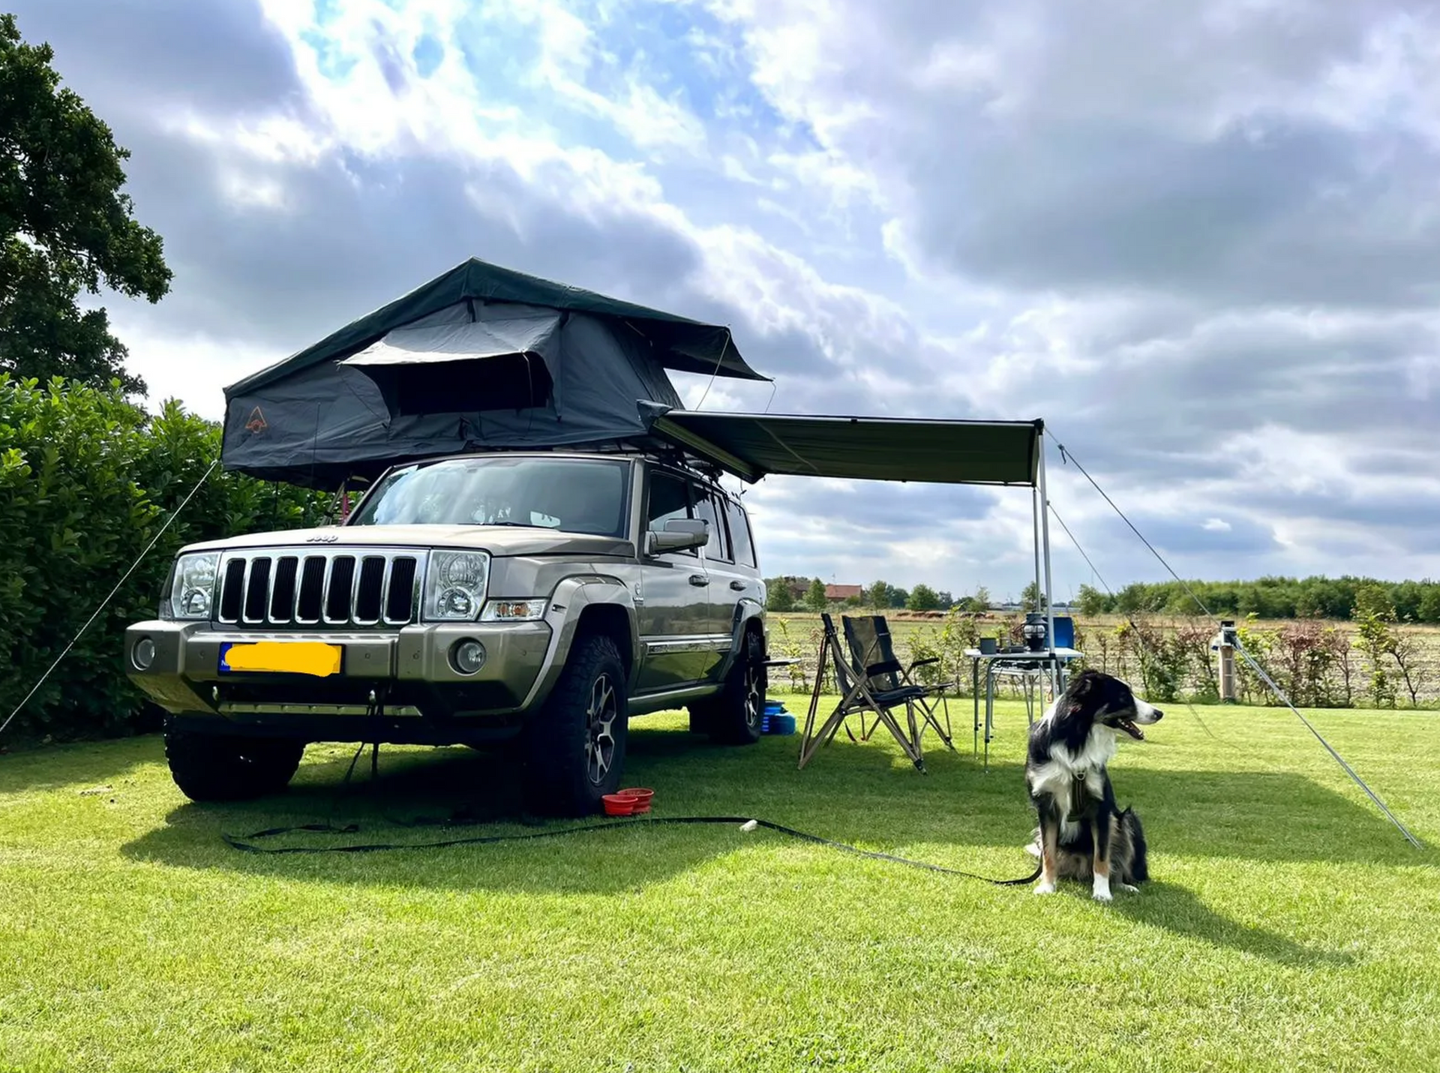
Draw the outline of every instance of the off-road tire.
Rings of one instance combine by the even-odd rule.
[[[619,789],[623,778],[628,726],[628,703],[625,667],[616,642],[604,633],[589,633],[576,638],[564,668],[546,703],[529,721],[521,738],[525,769],[524,786],[527,808],[536,814],[556,816],[587,816],[603,809],[602,797]],[[602,725],[608,721],[608,734]]]
[[[692,712],[692,727],[697,721],[716,743],[733,745],[755,744],[760,739],[768,682],[767,669],[764,665],[764,643],[756,630],[746,630],[740,655],[729,670],[723,688],[717,696],[697,704]]]
[[[283,791],[296,773],[305,749],[305,742],[285,739],[184,732],[167,726],[165,733],[166,756],[174,782],[187,797],[196,802],[236,801],[254,799]]]

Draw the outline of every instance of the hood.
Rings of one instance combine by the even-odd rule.
[[[634,556],[634,546],[631,541],[609,537],[544,529],[488,526],[416,525],[367,525],[363,526],[335,526],[266,532],[196,543],[186,546],[182,551],[220,551],[243,548],[288,547],[313,547],[318,550],[346,547],[384,546],[426,549],[439,547],[484,550],[497,557],[528,555]]]

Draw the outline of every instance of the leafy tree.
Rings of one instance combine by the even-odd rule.
[[[1108,601],[1106,594],[1088,584],[1082,584],[1077,591],[1076,604],[1079,613],[1088,619],[1104,613],[1107,609]]]
[[[781,577],[764,579],[767,590],[766,607],[768,611],[777,612],[788,612],[794,610],[794,596],[787,578]]]
[[[1044,610],[1043,598],[1037,583],[1032,581],[1022,590],[1021,603],[1025,609],[1030,610],[1037,608]]]
[[[128,350],[109,332],[108,316],[102,308],[81,312],[76,302],[81,290],[98,295],[102,284],[123,295],[158,302],[168,291],[173,274],[163,261],[161,237],[133,219],[133,201],[120,191],[126,180],[122,165],[130,152],[116,145],[111,131],[71,89],[61,89],[50,46],[25,44],[13,15],[0,13],[0,370],[47,382],[56,375],[103,386],[116,378],[127,392],[145,394],[145,383],[122,368]]]
[[[807,591],[805,599],[805,606],[810,610],[816,612],[822,612],[827,608],[826,586],[820,578],[816,577],[812,579]]]
[[[1354,616],[1357,626],[1355,646],[1365,653],[1370,665],[1370,697],[1376,707],[1394,706],[1396,688],[1385,669],[1385,656],[1392,654],[1396,646],[1396,635],[1390,627],[1395,618],[1395,609],[1385,588],[1378,584],[1366,584],[1357,589]]]
[[[936,610],[942,605],[938,595],[930,586],[923,584],[918,584],[909,594],[906,606],[911,611],[927,611]]]
[[[982,586],[977,589],[975,593],[961,598],[955,605],[962,611],[975,612],[982,612],[988,610],[992,598],[987,587]]]
[[[948,610],[956,605],[956,601],[950,590],[941,590],[936,594],[937,604],[940,609]]]
[[[890,607],[890,596],[891,588],[889,584],[882,580],[878,580],[865,590],[864,597],[864,602],[874,609],[884,609]]]

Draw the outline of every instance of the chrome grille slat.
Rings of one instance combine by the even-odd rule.
[[[224,553],[220,573],[222,580],[221,599],[216,603],[215,622],[244,628],[339,629],[361,627],[396,627],[418,621],[426,551],[417,549],[357,546],[318,549],[314,547],[242,549]],[[278,581],[286,560],[294,562],[293,579]],[[277,593],[289,607],[276,607]],[[251,613],[254,606],[263,609],[259,617]],[[319,600],[312,595],[318,581]],[[318,612],[313,616],[302,613],[306,609]]]

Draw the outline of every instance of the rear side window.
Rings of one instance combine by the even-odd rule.
[[[752,567],[758,566],[757,560],[746,513],[741,506],[729,500],[725,500],[725,507],[728,518],[730,535],[734,550],[734,561],[740,565]]]
[[[725,527],[723,518],[719,514],[716,499],[712,491],[701,485],[694,485],[697,517],[707,522],[709,531],[709,541],[706,548],[706,557],[721,561],[730,561],[728,542],[725,537]]]

